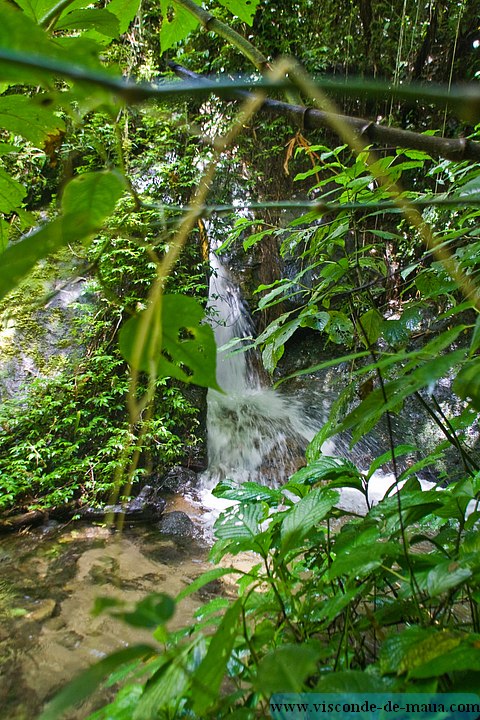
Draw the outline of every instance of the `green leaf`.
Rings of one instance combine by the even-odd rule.
[[[428,385],[444,375],[455,365],[461,362],[465,354],[465,350],[458,350],[427,361],[415,369],[396,380],[392,381],[384,386],[387,401],[385,402],[382,388],[378,388],[373,391],[352,411],[348,414],[344,420],[335,430],[339,432],[353,427],[352,444],[356,443],[366,431],[370,430],[384,413],[388,410],[395,411],[406,398],[418,390]]]
[[[93,230],[100,228],[104,221],[113,211],[126,186],[124,177],[115,171],[102,171],[82,174],[73,179],[65,188],[62,199],[62,210],[66,216],[70,215],[81,220],[83,227]]]
[[[426,629],[416,626],[412,626],[400,633],[396,633],[386,639],[381,648],[379,660],[380,669],[383,674],[401,673],[399,669],[406,655],[422,641],[429,638],[433,634],[437,632],[431,628]]]
[[[234,500],[244,503],[255,502],[253,503],[266,502],[272,505],[277,505],[284,500],[281,489],[276,489],[250,481],[244,482],[240,486],[232,481],[225,480],[219,483],[211,493],[216,497]]]
[[[188,647],[172,660],[167,661],[145,686],[145,690],[138,702],[133,713],[132,720],[155,720],[159,717],[159,713],[173,703],[177,703],[184,694],[190,683],[190,678],[184,666],[189,649]]]
[[[343,344],[348,345],[352,343],[354,332],[354,327],[351,321],[346,314],[338,311],[333,311],[329,312],[330,318],[324,330],[328,333],[330,340],[337,344]]]
[[[359,332],[359,336],[364,344],[368,347],[376,342],[380,335],[383,322],[382,316],[375,309],[371,309],[362,315],[359,319],[359,324],[360,328]]]
[[[169,596],[163,593],[151,593],[136,604],[133,611],[125,611],[126,602],[115,598],[103,597],[96,598],[92,614],[96,616],[105,611],[110,611],[110,614],[121,619],[128,624],[135,627],[155,628],[159,625],[166,623],[173,616],[175,609],[175,601]]]
[[[2,218],[0,218],[0,254],[4,252],[8,244],[8,242],[10,227],[9,223]],[[0,181],[0,188],[1,186],[1,179]]]
[[[121,619],[128,624],[135,627],[154,628],[165,623],[173,617],[175,609],[175,603],[173,599],[164,593],[152,593],[137,603],[133,612],[124,612],[117,614]]]
[[[160,33],[161,52],[164,52],[187,37],[190,33],[198,27],[199,22],[194,15],[173,0],[160,0],[160,4],[162,16],[162,23]],[[173,6],[173,12],[169,9]]]
[[[70,707],[80,702],[92,694],[93,690],[113,671],[122,665],[136,659],[147,658],[155,654],[154,648],[147,645],[136,645],[117,652],[110,655],[83,672],[61,690],[59,694],[54,697],[40,716],[38,720],[57,720]]]
[[[464,366],[457,375],[452,386],[454,392],[463,399],[470,401],[475,410],[480,411],[480,359],[476,358]]]
[[[231,13],[235,15],[248,25],[252,25],[254,16],[256,12],[259,0],[220,0],[221,4],[228,9]]]
[[[366,545],[360,545],[353,543],[337,555],[327,572],[328,579],[332,580],[343,575],[354,578],[366,576],[374,570],[382,565],[384,558],[389,557],[396,557],[401,551],[400,546],[395,542],[382,542],[372,546]]]
[[[120,350],[123,356],[133,367],[146,372],[156,371],[157,377],[173,377],[187,383],[194,383],[201,386],[213,388],[221,392],[216,380],[216,346],[213,332],[210,326],[203,324],[204,311],[199,302],[190,297],[179,295],[163,295],[161,302],[161,332],[157,326],[159,322],[158,314],[145,310],[128,320],[121,329],[119,339]]]
[[[470,670],[480,671],[480,636],[472,634],[461,642],[458,642],[458,638],[452,638],[450,642],[446,641],[432,648],[431,654],[426,654],[423,662],[409,669],[409,676],[417,679],[442,676],[454,671],[458,673]],[[478,686],[474,689],[478,690]]]
[[[456,193],[459,198],[468,198],[469,200],[480,199],[480,173],[479,175],[463,185]]]
[[[237,634],[240,628],[240,616],[242,608],[242,599],[240,598],[227,610],[218,628],[212,638],[206,654],[194,674],[193,679],[195,690],[193,697],[193,710],[201,717],[208,717],[207,709],[218,701],[220,688],[234,645]]]
[[[282,692],[300,692],[304,687],[304,683],[309,676],[316,674],[316,665],[321,653],[319,649],[305,644],[301,645],[295,645],[287,643],[267,653],[259,662],[257,668],[257,675],[253,682],[255,687],[263,694]]]
[[[285,553],[299,545],[303,539],[310,531],[314,527],[324,518],[339,499],[339,493],[333,490],[322,488],[314,489],[292,507],[286,514],[281,526],[281,551]]]
[[[196,592],[209,583],[214,581],[228,574],[240,574],[239,571],[234,568],[227,568],[217,567],[202,574],[192,582],[178,594],[176,601],[179,602],[185,598]]]
[[[346,480],[356,480],[361,482],[361,476],[354,463],[347,459],[329,456],[323,454],[319,458],[305,467],[301,468],[291,477],[291,481],[295,483],[302,483],[313,484],[322,481],[333,480],[340,478]],[[288,489],[288,483],[284,488]]]
[[[92,9],[81,9],[70,12],[65,15],[56,23],[55,28],[58,30],[93,30],[98,33],[112,39],[118,36],[120,33],[119,21],[116,15],[112,14],[108,9]]]
[[[385,691],[385,684],[383,680],[368,673],[357,670],[350,670],[346,671],[338,671],[322,675],[313,692],[326,693],[361,693],[362,695],[366,693],[376,693]]]
[[[478,315],[476,321],[473,333],[469,350],[469,355],[472,356],[480,347],[480,315]]]
[[[427,590],[430,596],[433,597],[460,585],[467,581],[472,575],[472,570],[467,567],[463,567],[454,561],[448,561],[437,565],[427,574]]]
[[[106,217],[111,214],[124,189],[124,179],[116,172],[98,172],[85,174],[73,179],[65,189],[63,199],[63,215],[12,245],[4,251],[0,268],[0,299],[17,286],[20,280],[28,274],[38,260],[48,256],[67,244],[79,242],[92,234],[101,227]]]
[[[141,0],[110,0],[107,7],[108,11],[116,16],[119,22],[119,35],[125,33],[137,13],[139,9]]]
[[[220,539],[238,540],[247,539],[254,540],[260,529],[260,524],[265,520],[266,514],[265,507],[261,504],[242,504],[226,511],[220,515],[214,525],[216,537]]]
[[[0,168],[0,212],[7,214],[16,209],[22,202],[26,194],[26,190],[24,186],[14,179],[2,168]]]

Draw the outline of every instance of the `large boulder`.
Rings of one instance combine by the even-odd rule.
[[[192,537],[195,533],[195,528],[194,524],[187,514],[181,511],[173,511],[164,514],[158,523],[158,527],[161,532],[166,535],[171,535],[179,537]]]

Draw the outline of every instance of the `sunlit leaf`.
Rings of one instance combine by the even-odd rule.
[[[120,31],[118,18],[107,9],[79,9],[62,16],[61,20],[56,23],[56,29],[61,30],[93,30],[109,38],[114,38],[118,36]]]
[[[374,309],[370,309],[359,318],[359,335],[363,343],[368,347],[376,342],[380,335],[383,320],[379,312]]]
[[[190,33],[198,27],[199,21],[195,16],[174,0],[160,0],[160,4],[162,15],[162,23],[160,33],[161,50],[164,52],[187,37]]]
[[[34,98],[24,95],[8,95],[0,97],[0,126],[17,135],[21,135],[38,147],[42,148],[51,133],[61,130],[65,130],[65,125],[62,119],[47,105],[42,105],[49,100],[41,96]]]
[[[190,297],[179,295],[163,295],[161,305],[161,332],[157,326],[159,319],[157,314],[143,311],[127,321],[121,329],[119,343],[122,354],[131,365],[146,372],[156,371],[157,377],[173,377],[183,381],[220,390],[216,380],[216,346],[213,332],[210,326],[204,324],[204,311],[199,302]]]
[[[26,194],[26,190],[24,186],[16,180],[11,177],[3,168],[0,168],[0,213],[9,213],[17,208],[22,202]]]
[[[325,518],[326,515],[339,499],[338,491],[322,488],[314,489],[297,503],[293,507],[287,514],[281,525],[281,536],[282,540],[281,547],[283,553],[287,552],[298,545],[301,541],[310,531],[314,527]]]
[[[8,247],[3,254],[0,269],[0,297],[5,297],[33,267],[37,261],[53,253],[65,244],[78,242],[88,237],[100,228],[106,218],[113,210],[124,189],[124,179],[115,172],[86,173],[73,179],[65,188],[62,204],[63,214],[58,218],[26,236],[18,242]]]
[[[241,20],[249,25],[252,25],[253,19],[259,4],[259,0],[220,0],[220,3],[225,7],[233,14],[240,18]]]

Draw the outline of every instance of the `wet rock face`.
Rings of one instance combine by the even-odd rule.
[[[158,480],[158,484],[156,484],[156,489],[160,491],[172,493],[182,492],[186,489],[195,487],[197,484],[197,473],[190,469],[182,466],[176,466],[169,470],[163,477]]]
[[[192,537],[195,533],[195,527],[192,521],[187,514],[181,511],[173,511],[164,514],[159,522],[158,527],[163,534],[184,537]]]

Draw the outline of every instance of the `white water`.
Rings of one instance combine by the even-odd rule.
[[[234,352],[227,349],[217,354],[217,380],[225,395],[209,389],[207,400],[208,468],[202,477],[204,489],[209,489],[222,479],[231,479],[238,483],[249,480],[275,486],[282,482],[302,464],[304,449],[319,427],[310,419],[299,401],[263,385],[258,368],[258,359],[250,352]],[[210,281],[209,304],[217,347],[221,348],[234,338],[252,338],[253,326],[249,315],[242,301],[240,293],[229,272],[213,253],[211,259],[212,275]]]

